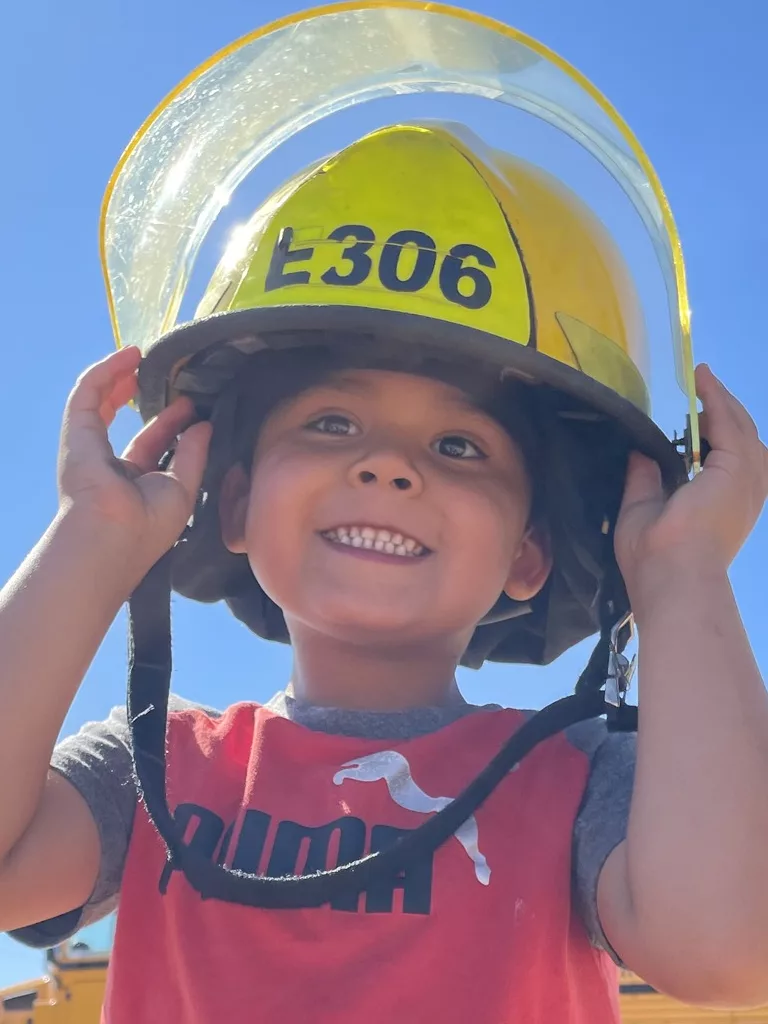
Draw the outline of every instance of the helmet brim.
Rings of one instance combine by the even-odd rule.
[[[492,334],[421,315],[355,306],[286,305],[219,313],[179,326],[149,347],[139,370],[139,410],[145,421],[158,414],[177,393],[189,394],[202,409],[211,403],[228,378],[227,347],[244,355],[267,349],[275,350],[333,343],[334,336],[346,339],[356,336],[407,351],[436,351],[443,358],[469,359],[503,378],[511,376],[531,385],[546,385],[574,399],[576,405],[561,415],[573,417],[602,416],[623,426],[636,450],[658,462],[666,491],[673,492],[686,478],[684,463],[675,446],[645,412],[595,379],[540,352],[530,345],[516,344]],[[196,373],[193,367],[198,360],[221,368],[214,375]]]

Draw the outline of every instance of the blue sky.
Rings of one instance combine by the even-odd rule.
[[[71,0],[68,4],[39,0],[35,5],[13,4],[4,11],[5,51],[0,71],[5,157],[0,164],[3,268],[0,277],[4,361],[0,426],[5,499],[0,510],[0,572],[7,578],[38,538],[56,511],[55,458],[61,409],[68,390],[80,369],[109,351],[112,341],[97,253],[98,212],[103,189],[114,164],[136,128],[177,81],[221,46],[266,22],[300,8],[300,3],[182,0]],[[675,213],[687,258],[697,358],[708,361],[748,407],[768,437],[764,303],[768,209],[765,187],[766,148],[763,104],[768,95],[763,42],[768,16],[755,0],[730,4],[725,17],[719,5],[649,0],[639,6],[604,0],[518,0],[513,9],[498,0],[479,0],[463,5],[514,24],[568,58],[606,93],[638,135],[660,174]],[[245,213],[267,186],[373,125],[425,114],[463,119],[490,140],[545,163],[594,201],[601,215],[615,222],[648,295],[656,418],[668,432],[682,425],[683,404],[672,383],[663,308],[642,234],[614,187],[596,183],[590,159],[525,120],[486,102],[442,99],[396,101],[317,126],[270,158],[226,216]],[[287,680],[290,652],[254,639],[219,607],[199,607],[179,599],[175,606],[175,690],[220,707],[238,699],[266,699]],[[588,652],[584,645],[545,670],[493,666],[460,677],[466,698],[534,708],[570,690]],[[106,639],[65,722],[66,733],[124,700],[126,624],[121,616]],[[762,583],[768,545],[768,527],[761,521],[734,567],[732,577],[744,618],[761,664],[768,667]],[[41,957],[0,936],[0,986],[39,973]],[[215,260],[229,221],[224,220],[201,258],[206,269]],[[126,412],[114,428],[118,447],[138,425],[136,414]]]

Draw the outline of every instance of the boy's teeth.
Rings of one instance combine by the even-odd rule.
[[[371,527],[343,526],[328,531],[324,531],[323,536],[334,542],[350,546],[392,554],[404,557],[417,557],[425,553],[423,546],[413,539],[384,529],[375,529]]]

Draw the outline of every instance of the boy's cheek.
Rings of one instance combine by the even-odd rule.
[[[436,591],[428,598],[451,618],[457,615],[478,620],[490,609],[504,590],[508,571],[525,530],[525,511],[499,482],[488,480],[458,487],[442,487],[430,496],[435,518],[435,561],[423,580],[424,589]],[[246,525],[246,548],[253,573],[269,597],[281,606],[301,603],[301,590],[313,590],[315,600],[329,583],[323,550],[313,546],[324,544],[317,535],[323,506],[336,491],[326,471],[306,460],[283,452],[279,458],[267,455],[254,466]],[[343,598],[343,578],[339,578],[339,599]],[[346,575],[350,567],[345,562],[339,569]],[[316,579],[315,567],[323,570]]]
[[[296,464],[291,460],[269,459],[255,467],[251,483],[247,519],[247,533],[251,539],[261,532],[272,531],[282,533],[299,530],[300,514],[315,506],[317,499],[317,480],[305,462]]]

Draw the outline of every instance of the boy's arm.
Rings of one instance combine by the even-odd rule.
[[[60,728],[84,673],[131,585],[124,556],[76,515],[60,515],[0,595],[0,879],[0,931],[67,911],[82,904],[89,897],[98,871],[100,848],[97,830],[84,799],[71,784],[47,768]]]
[[[768,696],[752,656],[727,579],[702,577],[682,568],[663,585],[641,623],[642,676],[637,761],[627,840],[610,855],[602,872],[598,894],[600,917],[606,934],[625,962],[650,983],[683,1001],[715,1005],[768,1003],[768,878],[765,871],[768,842]]]
[[[714,447],[700,476],[664,504],[654,466],[638,459],[630,472],[616,547],[637,620],[640,640],[640,715],[636,772],[626,840],[608,857],[600,878],[598,901],[601,922],[611,944],[627,964],[651,984],[683,1001],[716,1006],[768,1004],[768,883],[766,873],[768,842],[768,699],[727,578],[727,567],[756,520],[765,498],[768,458],[744,409],[704,370],[696,375],[706,414],[706,433]]]
[[[63,427],[59,466],[60,510],[50,529],[0,594],[0,931],[13,928],[75,908],[88,899],[98,872],[100,847],[97,830],[84,798],[66,781],[49,772],[50,756],[70,703],[117,610],[152,564],[172,545],[191,513],[204,464],[209,427],[200,424],[185,431],[167,473],[156,472],[158,458],[187,423],[192,409],[182,402],[170,407],[136,437],[122,459],[115,459],[106,434],[116,410],[134,395],[138,350],[124,349],[84,373],[70,397]]]
[[[133,827],[138,795],[133,770],[130,732],[125,705],[113,708],[106,720],[86,722],[78,732],[57,744],[52,756],[50,785],[69,784],[85,801],[98,830],[100,853],[98,875],[86,898],[73,906],[71,898],[64,914],[51,918],[53,900],[61,900],[61,879],[57,862],[52,892],[44,899],[41,892],[41,912],[33,922],[11,932],[13,938],[33,947],[46,948],[63,941],[80,928],[104,917],[117,907]],[[215,709],[199,705],[172,694],[169,698],[169,714],[182,713],[192,709],[200,709],[214,719],[220,714]],[[20,857],[19,862],[26,873],[34,874],[28,859]],[[67,804],[58,795],[55,804],[64,816]],[[40,852],[43,844],[32,842],[28,837],[23,841]],[[24,917],[28,918],[33,908],[26,902]],[[47,815],[38,813],[35,821],[44,821]],[[48,874],[52,871],[48,852]]]

